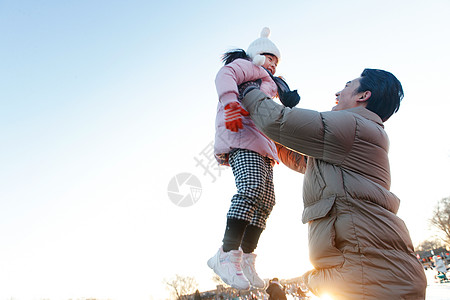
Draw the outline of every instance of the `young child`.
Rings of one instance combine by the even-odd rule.
[[[280,78],[274,76],[280,56],[280,51],[268,37],[271,31],[266,27],[261,31],[261,37],[252,42],[247,51],[239,49],[225,53],[223,60],[225,64],[219,71],[215,81],[219,99],[216,120],[215,155],[219,164],[231,166],[235,179],[237,193],[232,197],[231,205],[227,214],[227,222],[222,246],[214,256],[208,260],[208,265],[224,282],[237,289],[249,289],[250,285],[259,288],[264,288],[265,283],[258,275],[255,269],[255,260],[256,256],[253,252],[257,246],[260,236],[266,225],[266,221],[275,203],[273,179],[273,166],[278,160],[276,145],[260,131],[256,127],[247,112],[239,104],[239,85],[243,90],[247,82],[259,81],[259,88],[270,97],[278,96],[285,106],[293,107],[298,103],[300,98],[296,91],[291,92],[285,82]]]

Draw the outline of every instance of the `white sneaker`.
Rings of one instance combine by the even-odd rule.
[[[234,288],[241,290],[248,290],[250,287],[249,281],[245,277],[243,273],[241,268],[241,264],[243,253],[241,250],[232,250],[228,252],[223,252],[222,246],[216,254],[216,255],[209,259],[207,263],[210,268],[227,284]]]
[[[265,282],[258,275],[255,268],[255,264],[256,254],[252,253],[243,253],[243,258],[241,264],[242,269],[245,276],[253,287],[260,288],[264,288],[265,286]]]

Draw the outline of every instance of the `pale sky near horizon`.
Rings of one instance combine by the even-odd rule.
[[[220,57],[223,52],[238,47],[246,49],[265,25],[271,29],[271,38],[281,51],[282,57],[277,70],[302,97],[299,107],[324,111],[334,106],[335,93],[367,67],[389,70],[402,82],[405,96],[399,111],[385,125],[391,144],[390,154],[393,192],[401,199],[399,214],[408,226],[414,245],[436,234],[436,230],[428,230],[428,220],[437,201],[449,196],[450,142],[450,98],[447,91],[450,80],[450,2],[445,0],[418,1],[382,0],[375,3],[355,0],[331,1],[199,1],[103,1],[0,0],[0,300],[80,299],[86,297],[117,300],[164,299],[169,297],[163,281],[178,275],[195,277],[201,290],[213,289],[212,272],[205,264],[220,246],[230,199],[235,189],[231,169],[217,170],[211,166],[208,175],[196,162],[214,139],[214,122],[217,100],[213,79],[221,66]],[[301,224],[303,176],[277,164],[274,173],[277,202],[257,250],[257,266],[261,277],[298,277],[310,268],[307,245],[307,225]],[[201,197],[190,207],[178,207],[168,198],[169,181],[180,173],[191,173],[201,181]]]

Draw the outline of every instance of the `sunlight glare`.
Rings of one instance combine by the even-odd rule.
[[[311,299],[316,300],[333,300],[333,298],[328,294],[322,294],[320,297],[318,296],[313,295],[311,298]]]

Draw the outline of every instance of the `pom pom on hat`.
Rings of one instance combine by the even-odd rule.
[[[266,58],[260,54],[269,53],[275,55],[280,61],[281,56],[280,51],[272,41],[268,38],[270,34],[270,30],[268,27],[264,27],[261,32],[260,37],[251,43],[248,48],[247,53],[256,65],[263,65]],[[263,60],[261,64],[261,55],[264,60]]]
[[[268,27],[264,27],[261,32],[261,33],[260,37],[264,38],[268,38],[270,34],[270,29]]]

